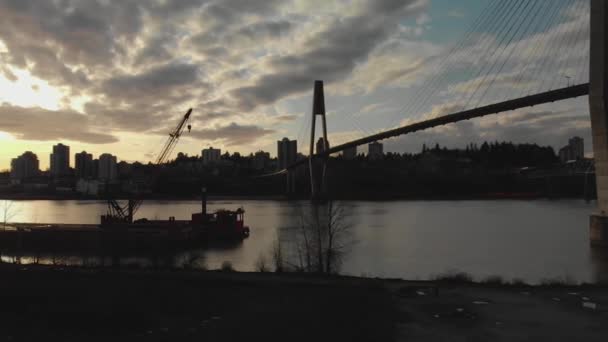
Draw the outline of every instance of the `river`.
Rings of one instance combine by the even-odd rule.
[[[506,280],[519,279],[536,284],[547,279],[559,279],[577,282],[594,282],[608,278],[608,252],[590,247],[588,230],[589,216],[596,204],[578,200],[483,200],[451,201],[389,201],[379,202],[349,201],[339,203],[344,207],[346,222],[352,225],[352,243],[340,270],[344,274],[412,279],[428,279],[438,275],[455,272],[466,272],[478,280],[491,276],[499,276]],[[310,205],[304,201],[236,200],[232,201],[210,201],[209,209],[244,207],[245,221],[251,228],[251,236],[238,246],[200,251],[206,267],[211,269],[220,267],[227,260],[239,271],[252,271],[261,255],[269,257],[274,243],[283,230],[298,224],[300,207]],[[105,202],[99,201],[15,201],[13,208],[15,215],[11,221],[41,223],[99,223],[99,216],[106,211]],[[192,212],[200,211],[200,203],[196,201],[146,201],[139,210],[138,217],[165,219],[172,215],[179,219],[188,219]]]

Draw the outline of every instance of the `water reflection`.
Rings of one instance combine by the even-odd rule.
[[[414,279],[424,279],[453,270],[467,272],[478,280],[496,274],[507,280],[517,278],[530,282],[538,282],[544,279],[569,278],[581,282],[606,281],[608,263],[605,250],[589,249],[588,218],[596,204],[577,200],[544,201],[504,201],[429,201],[345,202],[347,216],[353,225],[353,237],[357,241],[343,264],[342,271],[347,274]],[[245,221],[252,229],[252,235],[240,245],[190,249],[155,261],[142,255],[120,256],[120,263],[135,264],[141,260],[147,266],[157,264],[183,265],[185,260],[194,258],[194,254],[200,254],[205,268],[218,269],[224,261],[230,261],[236,270],[245,271],[255,270],[257,259],[263,256],[269,259],[278,236],[285,244],[294,241],[294,230],[298,227],[302,211],[310,210],[309,201],[218,201],[209,203],[210,210],[243,206],[246,210]],[[43,223],[99,223],[99,217],[107,209],[104,201],[17,201],[19,211],[13,221]],[[139,217],[189,219],[192,212],[200,211],[199,201],[148,201],[140,208]],[[78,262],[66,256],[57,255],[55,260],[63,258],[70,262]],[[41,262],[49,263],[49,256],[40,255]],[[107,265],[113,263],[105,258],[102,263]],[[36,255],[24,256],[22,261]]]
[[[172,253],[156,253],[132,255],[128,254],[95,254],[77,253],[67,254],[58,252],[30,253],[20,255],[13,253],[5,254],[0,257],[1,263],[7,263],[25,265],[44,265],[67,266],[90,267],[113,267],[167,269],[173,268],[196,269],[208,269],[205,258],[205,254],[203,250],[199,249],[188,250]]]

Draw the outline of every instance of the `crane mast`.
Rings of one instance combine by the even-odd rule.
[[[127,204],[123,206],[114,199],[108,199],[108,214],[105,219],[112,221],[129,222],[130,224],[133,220],[134,215],[143,201],[142,199],[129,199]],[[154,164],[156,165],[160,165],[167,161],[183,132],[186,126],[190,132],[191,126],[187,125],[192,111],[191,107],[180,121],[177,126],[169,135],[169,137],[160,153],[157,157]]]

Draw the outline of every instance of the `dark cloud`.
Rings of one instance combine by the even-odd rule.
[[[248,39],[254,41],[261,39],[272,38],[276,38],[284,35],[288,33],[293,28],[293,24],[291,22],[284,20],[278,20],[276,21],[270,21],[258,22],[248,26],[242,27],[234,32],[231,38],[236,40],[237,37],[243,37]]]
[[[243,145],[251,143],[262,137],[275,133],[275,130],[267,129],[253,125],[240,125],[234,122],[233,122],[225,126],[216,126],[200,130],[193,129],[191,135],[196,138],[209,141],[220,141],[228,146],[239,145]]]
[[[89,116],[68,110],[52,111],[40,108],[27,108],[12,106],[4,104],[0,106],[0,131],[6,132],[15,136],[20,139],[29,140],[41,140],[45,141],[54,140],[64,140],[62,139],[94,144],[103,144],[117,142],[117,138],[107,132],[102,133],[93,129],[93,122]]]
[[[174,47],[176,38],[176,33],[171,30],[164,30],[158,34],[152,37],[146,42],[144,48],[140,50],[135,58],[134,65],[145,65],[163,62],[173,59],[173,53],[172,51]]]
[[[156,4],[151,7],[151,13],[157,16],[164,18],[172,17],[176,15],[190,14],[197,11],[204,5],[210,2],[209,0],[165,0],[161,2]]]
[[[23,54],[26,59],[36,58],[25,47],[29,44],[35,44],[40,47],[56,52],[65,63],[90,67],[97,65],[108,65],[112,64],[114,56],[118,49],[117,42],[118,38],[131,38],[142,29],[142,12],[136,1],[129,0],[117,2],[85,1],[68,0],[58,1],[14,0],[1,0],[0,5],[0,20],[3,24],[0,29],[0,35],[12,54]]]
[[[282,4],[282,0],[249,0],[245,1],[239,0],[216,0],[206,5],[204,9],[204,18],[225,25],[226,23],[231,24],[243,17],[256,15],[259,16],[266,16],[275,12],[278,5]]]
[[[417,13],[419,8],[411,5],[418,3],[413,0],[400,1],[385,0],[381,1],[370,1],[367,8],[359,15],[337,21],[308,40],[302,50],[290,55],[277,57],[271,60],[269,64],[273,71],[264,75],[257,79],[254,85],[237,88],[232,91],[232,96],[238,100],[240,108],[247,111],[251,110],[260,105],[270,104],[290,95],[309,90],[314,79],[323,79],[330,82],[342,79],[350,74],[355,67],[357,62],[366,58],[379,44],[387,39],[398,23],[403,17]]]
[[[206,89],[208,86],[200,80],[199,69],[195,64],[173,63],[167,63],[143,71],[136,74],[124,73],[105,80],[95,89],[94,97],[84,105],[84,111],[92,117],[98,125],[121,131],[143,132],[154,131],[171,124],[173,117],[194,98],[196,92]]]
[[[97,102],[89,102],[85,104],[84,109],[96,124],[103,127],[111,127],[117,131],[123,131],[144,132],[157,129],[162,126],[172,119],[172,113],[176,113],[176,108],[169,104],[151,104],[141,103],[136,105],[120,106],[106,105],[108,104]]]
[[[132,99],[135,101],[142,98],[159,99],[176,93],[184,90],[194,85],[199,79],[199,71],[198,66],[191,64],[185,64],[169,63],[164,65],[156,67],[135,75],[129,74],[125,74],[113,77],[104,81],[101,85],[101,92],[105,95],[112,98]]]

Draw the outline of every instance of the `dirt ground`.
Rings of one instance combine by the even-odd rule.
[[[314,279],[300,280],[295,277],[260,274],[209,272],[88,271],[27,269],[16,271],[0,271],[0,341],[133,341],[390,341],[394,335],[392,304],[384,289],[375,282]]]
[[[431,289],[405,287],[393,283],[392,292],[397,295],[394,303],[399,308],[396,341],[608,341],[608,289],[595,287],[526,287],[467,285],[452,286],[440,285],[437,297]]]
[[[0,268],[0,341],[58,340],[63,341],[348,341],[608,341],[608,287],[557,287],[499,286],[382,280],[342,277],[323,278],[310,276],[220,272],[152,271],[121,271],[45,268],[4,267]]]

